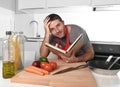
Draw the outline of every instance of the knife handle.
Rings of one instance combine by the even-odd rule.
[[[80,65],[74,68],[78,69],[88,67],[88,65],[86,64],[82,64],[84,65]]]

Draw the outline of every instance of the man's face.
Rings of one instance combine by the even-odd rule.
[[[57,37],[60,38],[64,37],[65,35],[65,26],[63,20],[62,22],[56,19],[57,20],[51,21],[51,22],[49,26],[49,27],[51,34],[52,34]]]

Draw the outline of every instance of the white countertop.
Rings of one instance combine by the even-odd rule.
[[[102,75],[92,72],[93,75],[97,83],[98,87],[120,87],[120,70],[117,75]]]
[[[2,76],[2,61],[0,59],[0,87],[51,87],[51,86],[37,85],[25,84],[13,83],[9,80],[11,79],[4,79]]]
[[[93,76],[94,76],[97,83],[98,87],[120,87],[120,73],[119,71],[118,75],[110,76],[108,76],[97,74],[93,72],[92,71]],[[11,79],[3,79],[2,76],[2,63],[0,59],[0,87],[53,87],[51,86],[37,85],[25,84],[13,83],[9,80]]]

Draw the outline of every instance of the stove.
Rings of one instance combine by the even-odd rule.
[[[93,48],[95,53],[93,61],[94,60],[98,60],[102,61],[100,60],[105,61],[111,56],[113,57],[109,60],[109,61],[113,63],[114,62],[116,58],[120,57],[120,43],[118,42],[104,42],[94,41],[96,42],[92,41],[91,44],[92,42]],[[113,75],[105,75],[93,72],[94,71],[91,71],[97,83],[97,87],[120,87],[120,70],[117,74]],[[119,60],[115,63],[120,64],[120,60]],[[105,65],[104,69],[105,67],[107,68],[109,67],[106,67]]]
[[[120,57],[120,43],[116,43],[110,42],[112,43],[108,42],[110,43],[106,42],[92,42],[93,48],[95,53],[94,58],[94,59],[98,59],[103,60],[101,59],[106,60],[108,59],[106,58],[110,58],[108,57],[112,56],[111,61],[113,61],[117,58]],[[117,63],[120,64],[120,60],[118,60]]]

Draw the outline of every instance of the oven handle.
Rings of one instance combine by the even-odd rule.
[[[96,55],[93,57],[98,58],[106,58],[106,59],[111,55]],[[115,59],[113,58],[117,58],[117,56],[113,56],[112,58]]]

